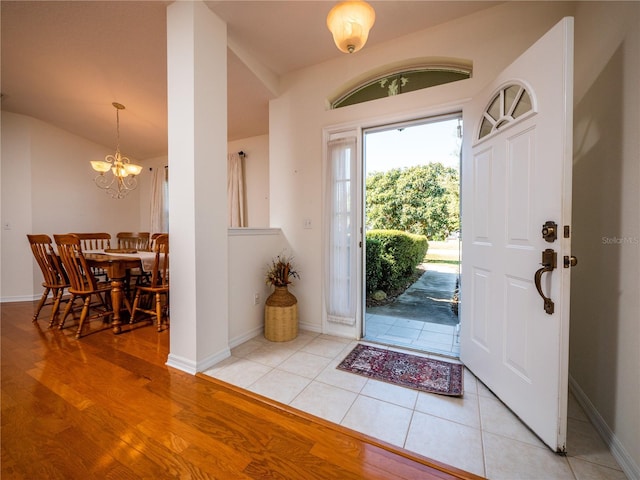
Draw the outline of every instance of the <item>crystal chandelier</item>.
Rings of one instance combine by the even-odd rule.
[[[137,180],[135,177],[141,172],[143,167],[130,162],[129,158],[122,156],[119,147],[119,111],[125,109],[125,106],[116,102],[111,103],[116,109],[117,131],[117,143],[115,155],[107,155],[104,161],[90,161],[92,168],[99,173],[94,180],[98,187],[105,190],[112,198],[121,199],[125,197],[129,192],[137,187]],[[111,170],[112,176],[104,175]]]

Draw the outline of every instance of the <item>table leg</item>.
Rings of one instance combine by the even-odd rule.
[[[121,327],[120,312],[122,301],[122,292],[123,282],[119,279],[112,279],[111,285],[112,287],[111,295],[112,305],[113,311],[112,322],[111,326],[114,334],[118,334],[121,333]]]

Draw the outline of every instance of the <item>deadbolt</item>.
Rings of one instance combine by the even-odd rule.
[[[554,242],[557,238],[557,224],[552,221],[548,221],[543,225],[541,233],[544,240],[550,243]]]
[[[573,256],[564,256],[563,259],[564,268],[574,267],[577,265],[578,261],[577,257]]]

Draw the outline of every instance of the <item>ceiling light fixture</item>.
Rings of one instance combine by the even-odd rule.
[[[335,43],[339,50],[345,53],[353,53],[361,49],[367,41],[369,32],[375,21],[375,11],[366,1],[343,1],[334,6],[330,11],[327,17],[327,25],[333,36]]]
[[[125,109],[125,106],[116,102],[111,103],[116,109],[117,131],[117,143],[115,155],[107,155],[104,161],[90,161],[92,168],[99,173],[94,180],[98,187],[105,190],[112,198],[121,199],[125,197],[129,192],[137,187],[137,180],[135,177],[141,172],[143,167],[130,162],[129,158],[121,156],[119,145],[120,136],[119,131],[119,111]],[[104,175],[111,169],[112,177]]]

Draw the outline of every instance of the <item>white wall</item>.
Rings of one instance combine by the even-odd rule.
[[[638,139],[640,126],[640,2],[585,2],[577,7],[575,24],[574,175],[573,251],[579,262],[572,272],[571,330],[570,339],[570,373],[582,399],[590,405],[592,417],[614,449],[629,478],[640,478],[640,324],[640,145]]]
[[[282,252],[288,246],[280,229],[229,228],[229,256],[230,260],[229,277],[229,347],[234,347],[257,335],[262,334],[264,326],[264,310],[265,302],[273,289],[265,283],[265,279],[267,268],[273,258]],[[254,297],[257,293],[258,303],[254,303]]]
[[[322,129],[327,126],[348,123],[370,126],[384,124],[390,121],[461,110],[464,100],[478,90],[566,14],[571,4],[543,4],[520,3],[504,5],[430,29],[418,32],[377,47],[366,47],[360,52],[296,72],[283,79],[281,96],[270,102],[270,223],[282,228],[305,275],[298,283],[299,307],[301,320],[320,328],[322,324],[322,230]],[[473,75],[471,79],[334,110],[327,109],[327,99],[344,85],[365,73],[402,60],[425,57],[447,57],[473,60]],[[304,219],[311,219],[312,229],[303,229]]]
[[[369,126],[391,120],[442,112],[461,107],[463,98],[471,96],[565,15],[576,15],[576,71],[574,206],[574,246],[580,262],[573,275],[570,371],[574,387],[583,391],[585,403],[592,402],[592,416],[601,418],[604,434],[629,477],[640,478],[640,375],[639,322],[640,262],[639,258],[640,208],[638,89],[639,82],[638,2],[509,2],[477,14],[374,47],[365,47],[361,52],[290,74],[282,80],[282,96],[270,102],[270,223],[281,227],[304,274],[296,287],[301,321],[314,328],[321,328],[322,294],[322,129],[332,125],[346,124]],[[473,77],[467,80],[331,111],[325,101],[345,84],[371,70],[405,59],[431,56],[464,58],[473,61]],[[629,238],[626,245],[603,245],[602,237]],[[303,219],[310,218],[314,228],[303,230]]]
[[[254,228],[265,228],[270,226],[269,215],[269,203],[270,199],[269,192],[269,135],[261,135],[231,142],[228,143],[228,153],[243,151],[246,155],[244,160],[246,191],[247,227]]]
[[[27,233],[45,233],[51,236],[55,233],[66,233],[76,231],[106,231],[114,236],[119,231],[138,227],[140,221],[139,208],[139,191],[135,190],[122,200],[112,199],[94,184],[95,173],[90,166],[89,160],[101,159],[115,151],[94,143],[33,118],[2,111],[2,148],[1,152],[2,168],[2,224],[10,223],[10,230],[2,229],[2,288],[0,294],[1,301],[12,301],[30,299],[41,294],[41,274],[32,257],[26,237]],[[144,174],[139,177],[142,184],[145,180]],[[24,267],[33,266],[32,271]]]
[[[30,118],[1,112],[2,117],[2,147],[0,159],[1,163],[1,224],[0,237],[1,265],[0,298],[4,300],[12,300],[32,299],[34,290],[34,269],[38,268],[33,260],[25,235],[31,232],[32,217],[31,198],[31,162],[24,159],[29,159],[31,154],[30,129]],[[36,278],[41,279],[40,273]]]
[[[574,250],[580,261],[573,273],[570,375],[600,417],[611,442],[626,458],[629,478],[640,478],[640,402],[639,351],[640,246],[632,244],[604,244],[601,237],[640,239],[640,155],[637,139],[640,123],[638,117],[639,49],[637,2],[548,2],[530,3],[513,2],[373,48],[367,46],[359,53],[294,73],[283,80],[283,95],[271,102],[268,147],[270,211],[268,224],[280,227],[303,275],[292,290],[299,299],[301,326],[314,330],[321,329],[322,187],[322,129],[330,125],[349,122],[375,122],[391,117],[412,116],[460,107],[460,98],[471,95],[566,14],[576,14],[574,218]],[[95,186],[88,160],[114,152],[28,117],[2,112],[2,224],[9,220],[11,230],[1,230],[2,270],[1,301],[29,298],[39,291],[40,273],[34,276],[24,266],[32,262],[25,233],[101,229],[115,234],[125,224],[144,226],[142,204],[133,196],[123,201],[111,200]],[[345,82],[377,67],[406,58],[429,56],[466,58],[473,61],[473,79],[333,111],[326,110],[326,99]],[[260,312],[251,305],[258,272],[252,270],[260,259],[245,259],[247,238],[229,238],[229,298],[229,341],[234,342],[258,332]],[[230,151],[245,150],[255,159],[249,139],[230,143]],[[232,267],[242,264],[246,270],[236,278]],[[138,195],[142,195],[147,176],[143,170]],[[304,218],[312,219],[312,229],[303,229]],[[271,258],[270,247],[259,254]],[[75,185],[73,190],[64,187],[68,180]]]

